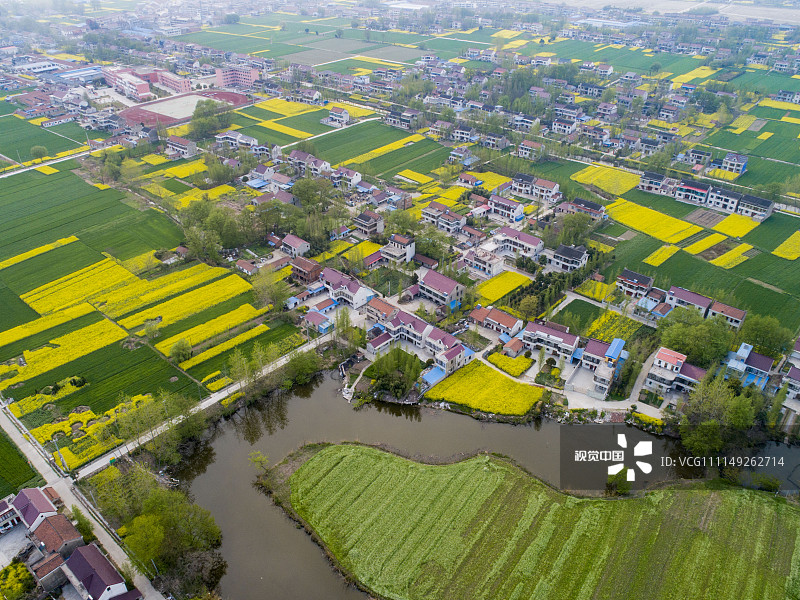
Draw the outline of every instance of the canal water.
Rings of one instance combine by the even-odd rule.
[[[273,465],[304,443],[356,441],[371,444],[384,444],[406,455],[447,459],[485,450],[510,456],[532,474],[558,487],[560,424],[547,420],[523,426],[481,422],[469,417],[435,409],[389,405],[367,405],[356,412],[338,393],[340,382],[327,374],[311,385],[238,411],[231,419],[220,421],[210,438],[182,462],[175,474],[199,505],[211,511],[223,533],[221,552],[229,567],[220,584],[223,598],[234,600],[294,599],[363,600],[367,596],[348,584],[331,567],[320,548],[277,507],[252,485],[258,470],[248,461],[251,452],[262,451]],[[648,436],[661,453],[676,456],[683,454],[674,440]],[[672,469],[675,477],[699,476],[699,470]],[[797,451],[783,448],[782,453],[797,464]],[[582,436],[581,426],[570,427],[570,436]],[[793,468],[786,467],[787,478]]]

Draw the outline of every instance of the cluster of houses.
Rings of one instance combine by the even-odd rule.
[[[743,215],[760,222],[766,219],[772,214],[774,207],[774,202],[759,197],[711,185],[697,181],[672,179],[658,173],[644,172],[637,187],[644,191],[670,196],[679,201],[715,210],[723,213]],[[747,158],[743,156],[745,164]]]
[[[140,600],[143,595],[135,588],[128,590],[123,577],[96,544],[85,544],[82,536],[69,519],[58,510],[64,504],[52,487],[22,489],[17,495],[0,500],[0,536],[17,527],[24,527],[29,543],[21,553],[25,564],[44,593],[51,593],[60,588],[71,586],[82,600]]]
[[[646,275],[640,274],[625,268],[616,279],[617,288],[626,295],[636,300],[634,311],[639,314],[656,320],[667,316],[671,311],[677,307],[687,308],[695,310],[704,318],[713,318],[719,316],[725,319],[729,326],[736,329],[740,328],[745,319],[747,311],[725,304],[703,295],[678,286],[671,286],[668,291],[653,287],[653,278]]]

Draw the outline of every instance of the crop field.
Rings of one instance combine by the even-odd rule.
[[[690,204],[677,201],[670,197],[658,194],[654,194],[640,190],[633,189],[621,195],[623,198],[639,205],[651,208],[662,213],[679,219],[683,219],[694,211],[697,207]]]
[[[376,148],[395,142],[409,136],[407,132],[388,126],[376,121],[370,121],[342,131],[338,131],[312,141],[316,150],[316,156],[334,164],[349,160]]]
[[[396,600],[466,598],[538,598],[579,600],[596,598],[701,600],[713,596],[733,600],[790,598],[797,594],[800,584],[793,575],[799,567],[796,549],[800,521],[797,507],[761,492],[709,484],[682,490],[664,489],[639,498],[616,500],[577,498],[553,489],[504,460],[483,455],[450,465],[430,465],[413,462],[374,448],[342,445],[323,448],[289,477],[292,509],[316,532],[343,569],[380,597]]]
[[[321,119],[327,118],[329,111],[325,109],[310,112],[299,115],[282,118],[274,122],[284,126],[307,132],[313,135],[332,131],[334,128],[320,123]]]
[[[521,383],[501,374],[477,359],[452,374],[424,394],[429,402],[445,402],[492,414],[517,415],[527,414],[542,397],[544,388]]]
[[[5,497],[10,494],[14,494],[24,487],[29,482],[37,477],[37,473],[29,464],[18,448],[4,432],[0,430],[0,497]]]
[[[486,305],[493,304],[515,289],[530,282],[529,278],[516,272],[508,271],[504,271],[479,285],[476,291],[480,295],[482,304]]]
[[[626,226],[638,230],[664,242],[671,243],[676,243],[701,231],[701,227],[623,199],[620,199],[607,207],[607,212],[612,218]]]
[[[46,147],[49,155],[54,157],[57,153],[77,148],[86,142],[79,143],[51,132],[38,126],[12,116],[0,117],[0,153],[14,160],[19,159],[23,162],[31,160],[30,150],[33,146],[40,145]]]

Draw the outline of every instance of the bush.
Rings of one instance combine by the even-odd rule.
[[[12,563],[0,571],[0,595],[7,600],[19,600],[25,596],[35,588],[35,582],[31,574],[22,562],[16,559]]]
[[[93,531],[93,526],[91,522],[74,504],[71,509],[73,519],[74,519],[76,528],[83,538],[85,543],[90,543],[97,539],[97,538]]]

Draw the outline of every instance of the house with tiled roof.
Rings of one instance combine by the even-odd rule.
[[[523,324],[522,320],[494,307],[479,307],[470,312],[469,318],[479,325],[510,336],[516,335],[522,328]]]
[[[738,329],[742,324],[747,314],[747,311],[730,306],[714,300],[708,311],[707,317],[712,318],[718,315],[723,317],[731,327]]]
[[[708,310],[713,302],[713,300],[705,296],[677,286],[673,286],[667,291],[666,303],[674,308],[677,307],[691,308],[696,310],[704,317],[706,317]]]
[[[570,272],[580,268],[586,265],[588,260],[588,252],[583,245],[575,246],[569,246],[562,244],[554,251],[552,258],[549,259],[549,263],[555,268],[565,272]]]
[[[617,288],[626,295],[635,298],[640,298],[645,296],[651,289],[654,281],[652,277],[640,274],[626,268],[616,277]]]
[[[368,210],[363,212],[354,218],[354,226],[357,231],[367,236],[372,236],[382,233],[384,229],[384,220],[381,215],[371,210]]]
[[[123,578],[116,569],[96,545],[92,544],[76,549],[62,567],[69,581],[84,600],[137,600],[141,598],[141,593],[135,589],[128,591]]]
[[[672,392],[690,392],[707,375],[705,370],[686,362],[687,357],[683,354],[662,346],[657,352],[652,366],[646,377],[644,385],[648,389],[661,394]]]
[[[74,549],[83,544],[83,539],[81,535],[70,521],[62,514],[57,514],[52,516],[47,517],[33,530],[32,535],[39,543],[45,554],[56,553],[66,557],[70,555]]]
[[[327,266],[321,273],[320,280],[332,299],[356,309],[360,308],[376,295],[374,291],[361,284],[359,281]]]
[[[540,323],[533,321],[527,324],[522,334],[522,340],[528,350],[538,350],[544,346],[546,354],[553,355],[567,360],[571,358],[578,346],[579,336],[569,333],[569,328],[555,323]]]
[[[303,256],[310,251],[310,243],[293,234],[287,234],[282,241],[281,246],[281,250],[293,258],[300,256]]]
[[[752,384],[763,390],[767,383],[774,360],[770,357],[761,354],[754,351],[752,345],[746,343],[742,343],[736,352],[729,352],[725,364],[727,377],[733,376],[739,378],[744,386]]]
[[[11,503],[19,515],[29,531],[33,532],[42,522],[45,518],[57,515],[57,510],[50,500],[46,497],[42,490],[38,488],[25,488],[18,493]]]
[[[446,305],[454,309],[460,304],[463,297],[464,290],[464,286],[456,281],[442,274],[430,269],[419,281],[419,291],[422,296],[431,300],[438,305]]]

